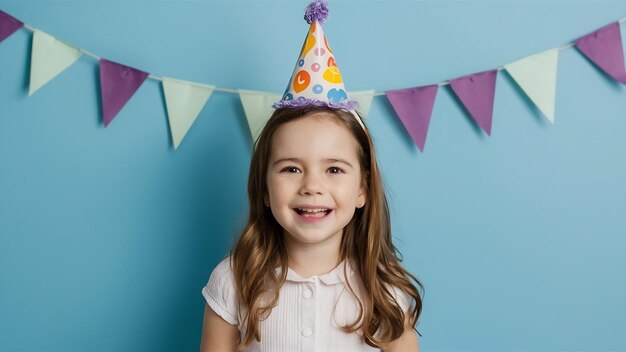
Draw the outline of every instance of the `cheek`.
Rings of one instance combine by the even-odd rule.
[[[280,202],[286,199],[289,195],[289,194],[293,192],[293,186],[289,182],[285,182],[285,180],[268,179],[268,192],[272,200],[276,203]]]
[[[351,206],[356,202],[358,197],[359,191],[358,187],[352,185],[351,186],[339,187],[336,193],[341,202],[345,205],[349,204]]]
[[[268,177],[267,180],[267,188],[269,193],[275,193],[280,190],[281,183],[275,178],[277,177]]]

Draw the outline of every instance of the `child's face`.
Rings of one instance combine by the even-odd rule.
[[[267,174],[268,194],[264,196],[269,203],[274,217],[285,230],[286,237],[301,244],[312,244],[341,239],[343,229],[352,218],[357,207],[361,207],[365,202],[365,191],[362,185],[361,168],[357,153],[358,143],[346,127],[341,125],[333,116],[326,113],[317,113],[280,126],[273,135]],[[319,209],[329,209],[322,212],[304,213],[298,208]]]

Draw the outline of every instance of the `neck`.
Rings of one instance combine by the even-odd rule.
[[[313,244],[298,242],[292,239],[290,235],[285,234],[285,243],[287,250],[289,259],[288,266],[299,275],[304,278],[308,278],[312,276],[322,275],[328,273],[338,266],[340,262],[339,249],[341,240],[341,236],[336,236],[328,241],[320,243]]]

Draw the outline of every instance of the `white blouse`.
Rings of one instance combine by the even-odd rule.
[[[368,345],[362,341],[360,331],[356,333],[344,333],[340,327],[353,322],[358,316],[358,304],[347,287],[343,268],[346,262],[345,260],[329,273],[305,279],[289,268],[286,279],[280,290],[278,305],[273,308],[268,318],[260,321],[260,342],[254,340],[245,351],[254,352],[260,351],[285,352],[301,351],[305,352],[326,351],[381,351]],[[213,271],[207,284],[202,290],[202,294],[211,308],[227,322],[237,326],[242,337],[245,333],[245,328],[241,323],[244,312],[239,310],[232,269],[229,256],[217,265]],[[392,291],[402,309],[408,312],[410,296],[394,287]],[[353,289],[359,296],[361,291],[356,283],[352,267],[348,264],[347,271]]]

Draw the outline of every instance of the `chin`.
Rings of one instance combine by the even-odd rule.
[[[335,236],[334,234],[320,233],[315,233],[299,234],[293,235],[293,232],[289,232],[290,236],[295,240],[302,243],[310,244],[314,244],[323,242]]]

